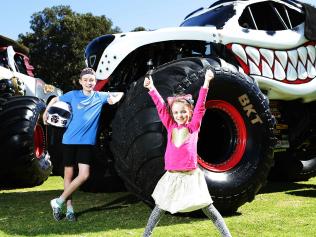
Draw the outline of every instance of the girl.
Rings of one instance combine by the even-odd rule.
[[[215,77],[211,70],[206,70],[204,84],[200,90],[199,97],[194,110],[193,105],[192,96],[188,95],[172,97],[167,98],[169,107],[169,111],[158,91],[156,89],[150,75],[144,79],[144,87],[149,89],[149,94],[154,102],[158,111],[159,116],[168,133],[167,142],[167,146],[165,154],[165,170],[167,171],[158,182],[152,195],[156,205],[151,214],[144,232],[144,237],[151,236],[153,230],[159,221],[164,212],[168,210],[171,214],[178,212],[188,212],[202,208],[203,212],[210,218],[222,235],[226,237],[231,235],[221,215],[212,204],[212,200],[207,187],[203,172],[197,166],[197,144],[198,134],[201,124],[202,118],[205,112],[205,102],[208,91],[210,81]]]

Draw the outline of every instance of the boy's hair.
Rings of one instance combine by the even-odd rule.
[[[96,75],[95,71],[91,68],[87,67],[88,68],[85,68],[81,71],[80,76],[81,79],[84,75],[91,75],[96,76]]]

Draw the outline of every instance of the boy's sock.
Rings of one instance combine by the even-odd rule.
[[[62,212],[63,202],[62,198],[60,201],[60,198],[55,198],[50,201],[50,204],[52,208],[53,212],[53,216],[56,221],[58,221],[62,219],[63,217]]]
[[[77,219],[75,215],[74,210],[72,206],[67,206],[66,219],[69,221],[76,221]]]
[[[56,199],[56,203],[60,206],[61,209],[65,201],[63,198],[60,197]]]
[[[67,206],[67,214],[69,212],[70,213],[74,213],[74,211],[73,206]]]

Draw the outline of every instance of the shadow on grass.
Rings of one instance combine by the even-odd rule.
[[[260,190],[260,193],[269,193],[280,192],[284,192],[287,194],[299,196],[308,197],[316,197],[316,185],[312,184],[308,184],[291,182],[269,182],[265,187]]]
[[[90,208],[76,213],[77,217],[79,217],[84,214],[91,212],[97,212],[101,211],[117,209],[128,208],[130,205],[135,204],[140,202],[140,200],[135,196],[131,194],[127,194],[127,195],[120,197],[108,203],[106,203],[103,205]]]
[[[56,235],[61,236],[65,235],[91,233],[100,233],[100,236],[104,236],[108,232],[120,230],[129,231],[136,233],[135,237],[140,235],[139,230],[134,229],[145,228],[151,209],[132,195],[128,193],[88,193],[79,191],[74,196],[74,203],[77,216],[79,217],[77,222],[69,222],[65,219],[58,222],[53,219],[52,211],[48,201],[60,194],[60,190],[54,190],[50,191],[38,191],[22,192],[0,193],[0,232],[9,235],[37,236],[50,235]],[[183,223],[188,223],[194,220],[188,217],[165,215],[160,222],[158,226],[165,226]]]
[[[286,194],[295,195],[295,196],[308,197],[316,197],[316,189],[312,190],[308,190],[294,191],[286,192]]]

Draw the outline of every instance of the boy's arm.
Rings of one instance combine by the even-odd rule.
[[[108,92],[109,96],[107,100],[107,102],[111,105],[112,105],[120,101],[124,94],[123,92]]]

